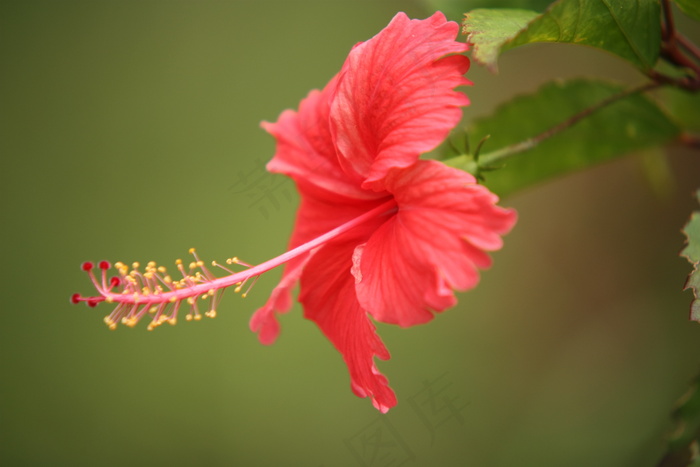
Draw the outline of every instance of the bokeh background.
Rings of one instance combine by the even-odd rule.
[[[378,33],[398,10],[415,17],[428,17],[436,2],[376,1],[9,1],[0,1],[0,183],[3,248],[0,386],[0,463],[4,465],[95,465],[396,466],[400,465],[483,466],[651,466],[663,449],[671,407],[700,368],[700,327],[686,320],[691,293],[680,291],[690,266],[677,255],[684,242],[680,230],[693,208],[700,167],[698,155],[674,146],[666,154],[673,186],[661,192],[649,183],[643,161],[660,154],[637,155],[535,187],[502,201],[519,210],[520,220],[477,289],[459,296],[460,304],[427,325],[406,330],[384,325],[377,326],[393,358],[379,364],[399,396],[399,405],[383,417],[366,400],[352,396],[343,360],[298,307],[282,318],[283,333],[275,345],[265,348],[247,328],[250,314],[265,301],[280,272],[265,274],[246,299],[227,294],[216,318],[146,332],[145,325],[111,331],[101,322],[109,307],[90,308],[68,304],[72,292],[90,293],[89,283],[79,267],[83,260],[157,261],[169,265],[194,245],[207,261],[234,256],[256,264],[284,251],[298,199],[290,182],[263,172],[275,143],[258,125],[297,105],[310,89],[320,87],[338,70],[351,46]],[[499,76],[474,67],[466,120],[489,113],[494,106],[551,78],[590,75],[637,83],[644,78],[618,59],[583,47],[543,45],[514,50],[501,59]],[[463,1],[453,13],[490,3]]]

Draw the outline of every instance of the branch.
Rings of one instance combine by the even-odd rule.
[[[651,70],[647,73],[649,77],[656,81],[660,81],[680,87],[693,92],[700,90],[700,50],[689,40],[678,32],[675,27],[670,0],[662,0],[662,7],[663,10],[662,31],[661,57],[673,65],[688,70],[685,77],[681,78],[673,78],[665,75],[655,70]]]

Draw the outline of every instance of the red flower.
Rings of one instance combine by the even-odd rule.
[[[179,305],[186,300],[193,310],[187,315],[198,319],[197,301],[210,299],[207,315],[214,316],[222,288],[235,285],[239,291],[247,280],[286,262],[283,277],[265,306],[256,311],[249,323],[264,344],[271,344],[280,332],[275,313],[288,311],[292,305],[291,289],[298,283],[305,317],[315,322],[343,356],[350,373],[352,389],[359,397],[369,397],[382,413],[395,405],[397,399],[373,361],[375,356],[387,360],[390,355],[378,336],[369,315],[381,322],[410,326],[431,321],[434,311],[442,311],[457,303],[452,289],[466,290],[475,286],[479,278],[477,269],[490,266],[490,258],[485,252],[501,248],[501,237],[515,224],[515,212],[496,206],[497,198],[470,175],[436,161],[418,160],[420,155],[438,146],[461,118],[461,109],[469,100],[453,88],[470,83],[463,77],[469,67],[465,44],[455,41],[459,26],[438,13],[425,20],[410,20],[400,12],[379,35],[354,47],[341,70],[322,91],[312,91],[297,111],[284,111],[276,123],[262,124],[277,140],[277,151],[267,170],[291,176],[300,191],[301,202],[287,254],[240,272],[217,279],[196,256],[188,272],[178,263],[183,279],[173,282],[163,269],[149,263],[144,274],[118,263],[119,277],[107,280],[108,263],[101,262],[102,280],[96,280],[90,263],[84,265],[99,292],[99,297],[73,296],[73,302],[86,301],[90,306],[106,300],[119,305],[106,320],[113,328],[118,321],[133,325],[148,311],[155,313],[150,327],[175,320]]]
[[[387,360],[389,354],[376,334],[367,313],[379,321],[409,326],[429,321],[433,316],[430,310],[441,311],[457,303],[451,289],[467,290],[478,282],[477,267],[486,268],[491,261],[484,251],[501,248],[501,235],[509,230],[515,221],[515,212],[495,207],[496,197],[474,181],[473,176],[434,161],[418,161],[419,155],[438,146],[461,118],[461,106],[468,104],[468,98],[452,89],[469,83],[463,76],[470,64],[464,55],[447,55],[466,51],[467,45],[455,41],[459,26],[438,13],[423,21],[410,20],[400,12],[378,36],[354,47],[339,74],[321,91],[314,91],[301,103],[299,112],[285,111],[276,123],[263,126],[278,139],[277,152],[267,168],[272,172],[284,173],[294,179],[302,197],[290,247],[296,247],[380,204],[393,201],[391,210],[287,264],[284,275],[268,303],[254,314],[250,325],[264,343],[272,343],[280,330],[273,312],[285,312],[292,306],[290,290],[299,279],[305,317],[315,321],[344,357],[350,371],[353,390],[360,397],[370,396],[375,406],[383,412],[396,404],[396,397],[374,365],[373,356]]]

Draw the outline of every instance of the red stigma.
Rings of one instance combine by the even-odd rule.
[[[106,270],[110,268],[111,266],[111,264],[107,261],[104,260],[99,262],[99,268],[103,270]]]
[[[115,277],[111,277],[110,282],[110,286],[113,287],[117,287],[121,284],[121,280],[119,277],[113,276]]]
[[[81,297],[79,293],[76,293],[71,296],[71,303],[73,304],[77,304],[81,301],[80,299]]]
[[[85,261],[87,262],[82,263],[81,268],[82,270],[87,272],[92,270],[94,266],[92,262],[88,261]]]

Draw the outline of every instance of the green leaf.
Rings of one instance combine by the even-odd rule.
[[[657,60],[661,43],[660,8],[658,0],[558,0],[545,13],[533,17],[527,26],[521,24],[527,16],[522,10],[475,10],[465,15],[464,28],[475,48],[474,60],[494,70],[498,54],[510,49],[527,44],[539,42],[560,42],[592,46],[617,55],[644,70],[652,69]],[[505,24],[495,28],[492,34],[485,26],[499,21]]]
[[[700,132],[700,93],[697,92],[693,93],[677,88],[667,87],[662,92],[665,101],[671,113],[686,129],[691,131]]]
[[[696,20],[700,21],[700,3],[696,0],[675,0],[680,9],[686,14],[692,18]]]
[[[668,436],[668,445],[667,450],[663,457],[656,465],[663,466],[696,466],[698,461],[696,454],[696,444],[700,439],[700,377],[696,377],[687,392],[677,401],[676,406],[672,415],[674,427]]]
[[[696,321],[700,322],[700,211],[695,211],[686,225],[683,230],[687,240],[686,247],[681,251],[681,255],[685,257],[693,266],[693,270],[687,279],[684,290],[691,289],[694,294],[694,299],[691,304],[690,319]],[[700,189],[696,195],[700,203]]]
[[[498,194],[505,195],[543,180],[621,156],[633,151],[661,145],[674,139],[679,133],[679,128],[654,102],[642,95],[634,94],[613,103],[593,113],[572,126],[543,141],[533,149],[513,156],[498,170],[485,173],[485,184]],[[532,94],[517,97],[500,107],[490,116],[474,121],[468,132],[473,145],[490,135],[482,150],[481,161],[488,161],[489,154],[536,136],[610,97],[624,91],[623,86],[596,80],[579,79],[566,82],[553,82],[546,84]]]
[[[495,72],[498,57],[505,42],[517,35],[532,20],[539,15],[534,11],[510,9],[476,9],[465,15],[463,32],[468,35],[467,41],[473,44],[472,57],[479,63],[486,66]]]

